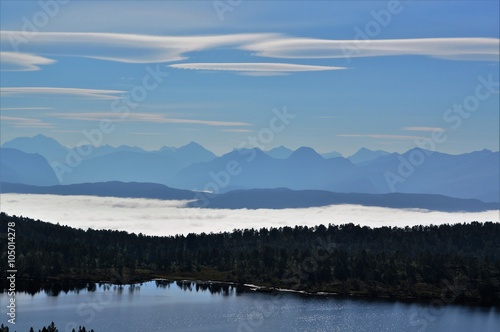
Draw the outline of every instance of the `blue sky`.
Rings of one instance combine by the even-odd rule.
[[[485,148],[499,150],[499,1],[415,1],[411,2],[341,1],[200,1],[177,2],[171,1],[5,1],[1,0],[1,141],[42,133],[70,147],[86,141],[85,132],[96,132],[103,120],[111,120],[113,125],[103,132],[102,144],[139,146],[149,150],[165,146],[179,146],[195,140],[220,155],[255,138],[265,150],[281,145],[293,148],[310,146],[321,152],[337,151],[349,156],[361,147],[401,152],[431,142],[437,151],[456,154]],[[285,110],[292,115],[283,130],[269,132],[274,117]]]

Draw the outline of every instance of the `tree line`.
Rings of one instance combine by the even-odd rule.
[[[407,299],[426,298],[438,298],[445,293],[452,293],[456,302],[470,301],[482,304],[500,304],[500,224],[491,222],[473,222],[452,225],[372,228],[358,226],[353,224],[285,227],[235,230],[231,232],[194,234],[160,237],[109,230],[77,229],[0,213],[0,247],[7,247],[7,222],[15,222],[17,255],[16,264],[19,287],[32,292],[44,286],[57,292],[80,287],[99,281],[108,281],[119,284],[142,281],[157,277],[228,281],[243,284],[247,283],[312,292],[330,292],[338,294]],[[5,287],[6,273],[2,268],[1,286]],[[0,261],[7,262],[6,251],[2,250]]]
[[[49,324],[46,328],[45,326],[38,330],[38,332],[59,332],[59,331],[53,321]],[[78,331],[72,328],[72,332],[94,332],[94,329],[88,330],[84,327],[79,326]],[[4,326],[2,323],[0,326],[0,332],[9,332],[10,330],[8,326]],[[30,332],[35,332],[35,331],[32,326],[29,331]]]

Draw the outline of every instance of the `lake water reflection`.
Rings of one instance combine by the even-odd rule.
[[[17,312],[16,326],[10,330],[28,331],[31,326],[37,329],[54,321],[61,331],[70,331],[74,327],[84,325],[98,332],[133,331],[236,331],[405,331],[498,331],[500,327],[500,310],[491,308],[475,308],[458,305],[451,305],[441,308],[432,306],[428,303],[409,303],[310,296],[286,293],[261,293],[213,284],[199,284],[183,282],[152,281],[141,284],[121,286],[102,284],[90,289],[85,288],[77,291],[61,291],[56,297],[52,291],[43,291],[33,295],[22,293],[16,294]],[[6,305],[8,298],[6,293],[1,293],[0,298],[2,322],[6,322]]]

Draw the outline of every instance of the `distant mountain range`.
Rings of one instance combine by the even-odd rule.
[[[95,148],[89,145],[71,149],[63,146],[53,139],[42,135],[17,138],[2,145],[0,152],[0,181],[5,182],[47,186],[52,185],[115,181],[156,183],[179,189],[207,191],[222,193],[234,190],[274,188],[288,188],[294,190],[322,190],[340,193],[388,194],[393,192],[441,195],[459,198],[471,198],[489,202],[499,202],[500,153],[484,150],[458,155],[452,155],[415,148],[401,154],[382,151],[373,151],[363,148],[346,159],[336,152],[320,154],[308,147],[301,147],[294,151],[282,146],[266,151],[256,149],[237,149],[219,157],[194,141],[180,148],[164,147],[157,151],[146,151],[140,148],[127,146],[114,147],[106,145]]]
[[[186,207],[200,208],[239,209],[245,208],[252,209],[262,209],[305,208],[344,204],[352,204],[393,208],[416,208],[436,211],[455,212],[459,211],[474,212],[499,209],[499,203],[487,203],[474,199],[465,199],[453,198],[440,195],[391,193],[392,194],[367,194],[339,193],[317,190],[304,190],[296,191],[285,188],[240,190],[233,191],[218,195],[207,195],[203,193],[171,188],[160,184],[148,183],[126,183],[113,181],[113,182],[47,186],[34,186],[22,184],[0,183],[0,193],[20,193],[66,195],[88,195],[105,197],[142,198],[170,200],[190,200]]]
[[[182,169],[194,163],[208,161],[216,157],[212,152],[193,142],[178,148],[164,147],[158,151],[146,151],[137,147],[124,146],[114,147],[107,145],[100,146],[96,148],[91,145],[87,145],[71,149],[63,146],[54,139],[41,135],[30,138],[17,138],[2,145],[2,149],[9,148],[31,153],[36,153],[44,157],[53,169],[58,180],[49,184],[67,184],[116,180],[117,181],[129,181],[167,183],[169,179]],[[1,181],[16,182],[30,184],[36,184],[29,182],[14,181],[1,177]]]
[[[290,149],[283,146],[279,146],[268,151],[264,151],[267,155],[273,158],[278,159],[286,159],[290,157],[294,151]],[[320,154],[323,158],[327,159],[341,157],[343,155],[338,152],[334,151],[326,153],[322,153]],[[349,159],[354,156],[356,156],[354,155],[350,157],[349,158]],[[365,149],[365,150],[370,151],[370,150]],[[362,150],[358,151],[359,152]]]
[[[348,159],[355,164],[359,164],[365,162],[371,161],[380,157],[389,155],[390,153],[380,150],[373,151],[365,148],[361,148],[361,149],[351,156]]]
[[[59,182],[53,170],[45,158],[38,154],[32,153],[27,153],[16,149],[2,148],[0,150],[0,181],[19,183],[26,183],[34,185],[49,185],[57,183]]]

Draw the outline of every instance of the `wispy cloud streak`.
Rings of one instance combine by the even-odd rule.
[[[81,98],[102,99],[120,99],[120,96],[115,96],[115,94],[122,94],[126,91],[116,90],[86,89],[78,88],[47,87],[4,87],[0,89],[0,96],[5,97],[12,97],[19,96],[23,97],[29,95],[59,95],[75,97]]]
[[[438,127],[404,127],[403,130],[408,131],[416,131],[433,132],[441,132],[446,131],[442,128]]]
[[[499,61],[499,39],[482,37],[444,38],[421,38],[370,40],[341,40],[293,37],[275,33],[254,33],[180,36],[168,36],[89,32],[42,32],[32,33],[21,31],[1,31],[2,37],[1,42],[2,50],[12,53],[11,40],[29,39],[30,43],[21,44],[22,51],[28,53],[42,53],[46,55],[77,56],[129,63],[152,63],[169,62],[185,60],[188,53],[220,48],[238,49],[252,52],[256,56],[272,58],[295,59],[395,56],[416,55],[452,60]],[[13,59],[12,55],[8,55],[11,60],[20,62],[35,71],[38,63],[31,63],[27,58],[22,61]],[[40,57],[31,61],[41,61],[45,64],[52,60]]]
[[[51,110],[54,108],[48,107],[2,107],[1,106],[0,111],[29,111],[46,110]]]
[[[0,121],[3,122],[9,123],[11,125],[16,128],[52,128],[53,126],[52,124],[39,119],[28,118],[20,117],[0,116]]]
[[[252,132],[252,130],[246,129],[225,129],[222,131],[226,132],[241,133],[247,133]]]
[[[404,140],[410,140],[421,139],[425,139],[425,137],[417,136],[398,135],[378,134],[339,134],[335,136],[342,137],[348,137],[369,138],[383,139]]]
[[[182,69],[203,70],[223,71],[246,72],[250,73],[255,72],[286,73],[295,72],[318,71],[327,71],[348,69],[345,67],[322,66],[310,65],[304,65],[284,63],[183,63],[177,64],[170,65],[170,67]]]
[[[499,39],[495,38],[425,38],[403,39],[373,40],[336,40],[305,38],[288,38],[284,37],[270,39],[251,44],[242,45],[241,49],[253,51],[255,55],[264,57],[297,59],[314,58],[372,57],[387,56],[419,55],[452,60],[474,60],[499,61]]]
[[[0,52],[0,71],[35,71],[40,70],[40,65],[45,65],[52,64],[57,61],[40,56],[26,53],[12,52]]]
[[[137,122],[160,123],[185,124],[194,124],[212,126],[250,126],[250,123],[243,122],[221,121],[195,119],[173,118],[166,116],[168,115],[153,113],[128,113],[126,117],[119,113],[108,112],[94,113],[53,113],[48,115],[64,119],[86,121],[100,121],[106,119],[116,121]]]
[[[129,63],[154,63],[178,61],[186,59],[185,53],[199,51],[220,47],[240,46],[251,42],[255,42],[278,36],[274,34],[265,33],[257,34],[235,34],[203,36],[163,36],[130,34],[83,32],[45,32],[29,33],[21,31],[2,31],[2,48],[9,48],[11,40],[29,39],[30,43],[22,44],[23,51],[36,52],[44,51],[44,54],[77,56]]]

